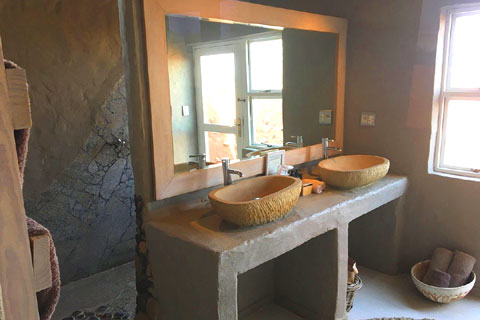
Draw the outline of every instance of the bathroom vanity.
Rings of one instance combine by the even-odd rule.
[[[271,303],[279,304],[286,315],[295,314],[307,319],[347,319],[346,306],[346,296],[349,222],[403,195],[408,184],[405,177],[390,174],[368,186],[349,190],[332,189],[328,188],[323,193],[301,197],[290,214],[277,221],[256,227],[242,228],[225,222],[213,212],[206,196],[209,189],[167,200],[149,214],[146,228],[151,266],[153,271],[161,318],[170,319],[230,319],[247,318],[264,305]]]
[[[207,194],[224,183],[220,158],[229,157],[231,170],[242,172],[243,179],[266,174],[264,150],[285,150],[285,165],[301,165],[338,154],[343,146],[347,19],[283,9],[234,0],[144,0],[140,2],[120,1],[122,35],[128,92],[129,124],[137,200],[138,248],[137,285],[140,301],[144,301],[150,318],[216,320],[255,319],[255,315],[265,304],[295,319],[346,319],[346,295],[349,222],[401,196],[405,191],[407,181],[404,177],[389,175],[367,186],[351,190],[327,189],[324,193],[301,198],[290,213],[276,221],[255,227],[241,228],[225,222],[213,212]]]

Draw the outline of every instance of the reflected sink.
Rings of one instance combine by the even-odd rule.
[[[287,176],[263,176],[238,182],[238,183],[214,190],[208,196],[214,211],[224,219],[232,223],[243,226],[249,226],[263,224],[280,218],[287,214],[298,200],[300,195],[302,184],[300,179]]]
[[[383,157],[367,155],[347,155],[327,159],[320,162],[317,167],[313,169],[313,173],[317,174],[329,185],[335,186],[340,188],[347,189],[363,186],[371,183],[385,176],[388,172],[390,164],[389,160]]]

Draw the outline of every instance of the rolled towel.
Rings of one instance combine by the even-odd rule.
[[[448,288],[450,284],[451,280],[451,275],[438,269],[434,267],[433,268],[429,267],[429,268],[423,279],[423,282],[429,285],[437,287],[441,287]]]
[[[443,272],[447,272],[453,258],[454,254],[453,252],[447,249],[443,248],[436,248],[433,253],[429,268],[435,268]]]
[[[456,251],[447,272],[451,275],[450,287],[457,287],[465,285],[471,273],[476,262],[475,258],[465,253],[460,251]]]

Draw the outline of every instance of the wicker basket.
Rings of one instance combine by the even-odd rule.
[[[347,286],[346,311],[348,312],[352,309],[353,305],[354,298],[356,291],[362,287],[363,285],[362,281],[358,275],[357,276],[356,274],[354,283],[350,284],[347,284]]]

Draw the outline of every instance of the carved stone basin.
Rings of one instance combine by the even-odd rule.
[[[347,155],[327,159],[320,162],[313,172],[318,175],[329,185],[335,186],[340,188],[347,189],[363,186],[371,183],[383,177],[388,173],[390,162],[388,159],[382,157],[369,155]]]
[[[302,185],[301,180],[287,176],[264,176],[241,181],[235,184],[214,190],[209,194],[209,198],[214,211],[224,219],[232,223],[243,226],[249,226],[263,224],[280,218],[287,214],[292,208],[299,198]]]

